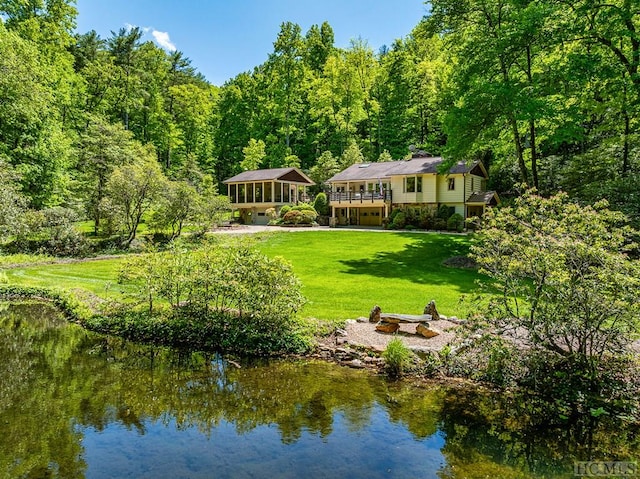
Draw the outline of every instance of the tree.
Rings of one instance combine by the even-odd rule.
[[[242,150],[244,158],[240,165],[243,171],[250,171],[259,169],[260,165],[266,154],[265,151],[265,145],[264,141],[251,138],[246,146]]]
[[[322,186],[328,179],[332,177],[340,171],[340,167],[337,160],[330,151],[324,151],[317,160],[315,165],[310,169],[309,174],[310,178],[315,182],[317,186]]]
[[[0,209],[0,242],[19,231],[23,216],[26,209],[26,199],[20,194],[18,186],[18,177],[10,166],[0,156],[0,205],[3,205]]]
[[[516,337],[529,347],[528,359],[534,354],[542,355],[542,359],[574,372],[573,381],[588,380],[584,387],[593,395],[597,384],[601,384],[608,373],[603,365],[611,358],[623,358],[630,343],[640,331],[640,265],[628,255],[626,251],[632,230],[624,225],[624,215],[608,210],[605,202],[584,207],[569,201],[565,193],[546,199],[528,191],[509,207],[491,209],[485,216],[472,252],[482,271],[492,279],[491,287],[496,293],[481,316],[491,331],[497,331],[508,337]]]
[[[154,229],[161,231],[170,229],[171,233],[170,240],[180,236],[185,223],[194,217],[197,210],[197,204],[199,200],[198,193],[194,187],[183,181],[168,181],[157,202],[157,207],[154,209],[150,223]]]
[[[364,161],[364,157],[356,141],[352,139],[340,158],[340,166],[342,170],[354,164],[361,163]]]
[[[124,227],[125,243],[129,246],[136,237],[138,227],[143,216],[149,209],[165,186],[166,180],[155,157],[155,151],[149,146],[144,147],[140,146],[133,163],[121,166],[115,169],[111,175],[106,186],[106,197],[111,201],[122,221]]]
[[[82,195],[88,215],[94,222],[94,233],[97,234],[100,227],[101,212],[100,205],[105,195],[106,184],[114,169],[125,164],[133,162],[136,154],[139,150],[139,145],[135,141],[132,134],[119,125],[112,125],[102,118],[98,117],[92,117],[86,131],[80,135],[77,147],[78,161],[78,189]]]
[[[65,193],[70,143],[69,135],[63,130],[57,106],[55,81],[59,76],[43,57],[34,43],[24,40],[0,23],[0,97],[0,151],[21,175],[22,191],[34,207],[41,207],[55,204],[61,200]]]

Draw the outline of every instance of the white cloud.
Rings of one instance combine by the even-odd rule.
[[[176,46],[171,42],[168,32],[163,32],[155,30],[152,30],[152,34],[157,44],[166,50],[173,51],[177,50]]]

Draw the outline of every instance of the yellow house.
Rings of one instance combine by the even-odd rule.
[[[278,212],[281,207],[287,204],[295,204],[306,199],[306,187],[316,184],[299,169],[294,167],[280,168],[246,171],[224,181],[227,186],[227,193],[231,201],[233,210],[239,211],[240,217],[245,224],[266,224],[270,221],[266,214],[267,209],[273,208]]]
[[[328,180],[331,190],[329,196],[333,224],[346,225],[363,225],[380,226],[393,209],[408,207],[427,207],[435,210],[444,205],[465,218],[482,215],[486,207],[497,204],[500,200],[494,191],[486,191],[487,172],[482,163],[477,161],[470,164],[459,162],[454,165],[444,174],[438,174],[438,168],[443,162],[442,157],[433,157],[418,153],[412,159],[387,162],[354,164]]]

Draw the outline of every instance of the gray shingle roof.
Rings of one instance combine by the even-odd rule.
[[[490,204],[495,200],[497,203],[497,195],[495,191],[488,191],[484,192],[473,192],[467,200],[467,203],[475,203]]]
[[[314,182],[298,168],[292,167],[288,167],[286,168],[280,168],[266,169],[246,171],[227,179],[222,182],[226,184],[231,183],[246,182],[267,181],[280,180],[308,184],[313,186]]]
[[[408,160],[404,160],[388,162],[364,164],[356,164],[351,166],[329,179],[328,182],[360,181],[369,179],[388,178],[392,176],[398,176],[436,173],[439,166],[444,160],[440,157],[418,157]],[[460,161],[451,167],[448,172],[452,174],[468,173],[479,164],[476,161],[470,164]]]
[[[356,181],[361,180],[384,178],[390,178],[390,173],[395,167],[404,161],[392,161],[390,162],[368,163],[361,163],[355,164],[338,173],[328,180],[328,182]]]

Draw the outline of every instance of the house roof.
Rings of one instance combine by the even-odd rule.
[[[467,200],[467,204],[473,204],[494,205],[499,203],[499,199],[496,191],[487,191],[485,192],[473,192]]]
[[[329,183],[334,182],[359,181],[373,179],[388,178],[392,176],[403,176],[421,174],[434,174],[438,173],[438,168],[444,161],[442,157],[418,156],[408,160],[374,163],[362,163],[352,165],[328,180]],[[472,173],[487,177],[486,171],[480,162],[474,162],[468,165],[465,161],[460,161],[452,166],[448,171],[449,174],[455,174]]]
[[[266,169],[246,171],[227,179],[222,182],[226,184],[233,183],[240,183],[262,181],[275,181],[277,180],[311,185],[315,184],[312,180],[299,169],[294,167],[289,167],[287,168],[280,168]]]
[[[390,162],[357,163],[338,173],[328,180],[328,182],[338,182],[385,178],[389,178],[394,168],[404,161],[392,161]]]

